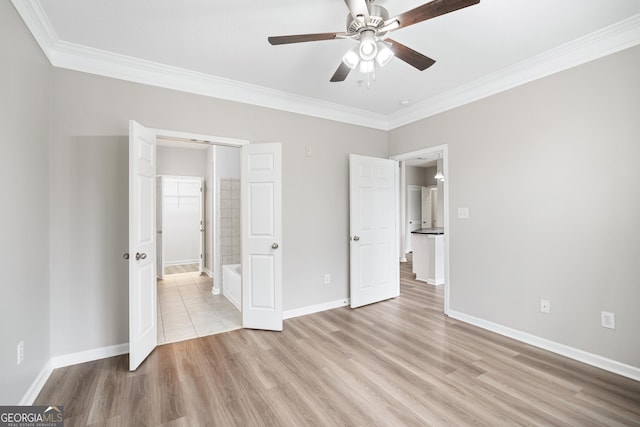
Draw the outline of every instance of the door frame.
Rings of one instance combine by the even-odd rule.
[[[444,202],[444,259],[444,290],[444,314],[448,315],[450,311],[450,291],[452,285],[450,279],[450,219],[449,178],[448,144],[434,146],[391,156],[388,158],[402,162],[408,160],[440,153],[442,157],[442,170],[444,177],[444,183],[443,188],[444,194],[443,198]],[[402,185],[400,189],[398,201],[398,212],[405,211],[401,208],[406,205],[406,185]],[[404,239],[402,235],[402,230],[398,230],[398,237],[397,237],[402,246],[401,250],[404,251]],[[401,177],[401,182],[406,182],[405,177]],[[401,223],[406,218],[402,218]]]
[[[158,223],[157,214],[157,207],[161,207],[162,216],[160,220],[160,229],[163,233],[156,233],[156,238],[160,240],[164,239],[164,231],[167,225],[165,213],[164,187],[166,179],[173,179],[187,181],[198,182],[200,187],[200,192],[198,198],[199,205],[198,209],[199,215],[199,222],[198,227],[200,231],[199,244],[199,272],[204,273],[205,255],[205,224],[206,218],[204,217],[205,211],[205,197],[204,190],[205,177],[195,176],[169,175],[156,175],[160,180],[162,190],[160,203],[158,203],[158,191],[156,191],[156,223]],[[162,252],[161,260],[165,263],[165,246],[163,240],[161,247]],[[158,276],[162,279],[164,276],[164,264],[162,267],[162,276]],[[156,253],[156,261],[160,257]],[[158,241],[155,246],[158,247]]]

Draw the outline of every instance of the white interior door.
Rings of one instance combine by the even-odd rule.
[[[156,274],[159,279],[164,279],[163,242],[162,236],[163,224],[163,176],[157,176],[156,179]]]
[[[422,187],[421,197],[422,199],[422,224],[421,228],[431,228],[432,226],[433,211],[432,204],[433,206],[432,194],[432,188]]]
[[[133,371],[138,367],[157,345],[157,311],[156,276],[156,252],[155,241],[156,233],[155,212],[156,160],[155,132],[130,120],[129,135],[129,303],[129,368]]]
[[[241,162],[241,195],[242,273],[242,307],[243,327],[248,328],[282,331],[282,247],[281,200],[281,145],[277,143],[264,144],[250,144],[242,147]]]
[[[353,308],[399,296],[399,264],[397,258],[397,237],[398,221],[397,212],[398,170],[397,163],[392,160],[353,155],[349,156],[350,202],[350,304]]]

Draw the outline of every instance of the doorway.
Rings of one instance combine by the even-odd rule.
[[[156,254],[158,274],[157,287],[157,307],[158,345],[234,330],[242,327],[241,313],[237,306],[219,291],[222,287],[221,278],[215,279],[214,273],[222,261],[221,252],[232,246],[237,251],[236,260],[239,264],[240,241],[239,228],[237,233],[225,233],[228,223],[240,224],[240,204],[239,197],[235,200],[237,209],[231,209],[230,199],[226,187],[227,182],[233,180],[239,188],[240,174],[240,149],[236,147],[224,147],[224,152],[215,146],[198,142],[158,138],[156,145],[157,168],[156,215]],[[222,164],[226,166],[222,171],[215,167]],[[229,215],[219,215],[222,210]]]
[[[390,157],[400,163],[400,187],[398,205],[400,224],[397,238],[399,243],[400,250],[398,257],[402,274],[414,280],[416,276],[414,263],[423,261],[413,259],[412,252],[414,244],[409,242],[411,231],[409,221],[409,201],[410,195],[409,184],[411,179],[408,175],[407,167],[418,166],[435,168],[435,174],[431,178],[436,181],[436,173],[438,176],[436,186],[426,185],[432,189],[438,189],[435,193],[430,189],[424,193],[437,199],[437,203],[431,206],[437,206],[430,212],[432,218],[430,224],[431,228],[441,228],[442,233],[442,243],[440,252],[442,259],[442,285],[433,285],[421,282],[425,286],[434,286],[441,287],[444,295],[444,305],[443,310],[444,314],[448,314],[450,289],[449,274],[449,197],[448,174],[448,148],[446,144],[429,148],[410,152]],[[428,221],[427,216],[423,216],[423,221]],[[417,189],[414,195],[417,200]],[[430,268],[435,269],[432,264]]]
[[[189,141],[208,145],[240,147],[241,169],[241,222],[242,262],[239,270],[242,300],[242,327],[247,328],[282,331],[282,249],[279,249],[282,236],[282,149],[280,143],[250,144],[246,141],[228,138],[202,136],[180,132],[148,128],[130,119],[129,131],[129,252],[124,255],[129,261],[129,369],[134,372],[158,344],[156,245],[156,180],[157,160],[156,151],[158,138],[176,141]]]

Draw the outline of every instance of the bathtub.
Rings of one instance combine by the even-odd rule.
[[[222,284],[223,294],[237,309],[241,311],[241,264],[222,265]]]

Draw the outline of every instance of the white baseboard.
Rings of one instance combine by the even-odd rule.
[[[129,349],[128,342],[124,344],[114,345],[86,351],[59,356],[51,358],[43,368],[20,401],[19,405],[24,406],[32,405],[46,383],[54,369],[115,356],[128,353]]]
[[[49,360],[40,372],[23,397],[19,403],[20,406],[28,406],[32,405],[53,371],[53,366],[51,360]]]
[[[187,265],[191,264],[195,264],[200,262],[200,261],[199,257],[195,259],[181,260],[169,261],[165,261],[163,265],[166,267],[169,266]]]
[[[50,360],[53,368],[58,368],[77,364],[125,354],[129,352],[129,346],[127,342],[123,344],[115,345],[74,353],[54,357]]]
[[[332,309],[349,305],[349,298],[347,298],[338,300],[320,304],[289,310],[283,312],[283,319],[288,319],[306,315]]]
[[[565,345],[514,329],[479,318],[455,311],[449,310],[448,314],[450,317],[499,334],[552,352],[596,367],[607,371],[612,372],[640,382],[640,368],[629,365]]]
[[[203,271],[209,278],[213,278],[213,272],[209,269],[205,267],[203,270]]]
[[[230,302],[240,311],[242,311],[242,309],[239,301],[235,301],[237,300],[232,296],[230,292],[227,292],[223,291],[223,296]]]

